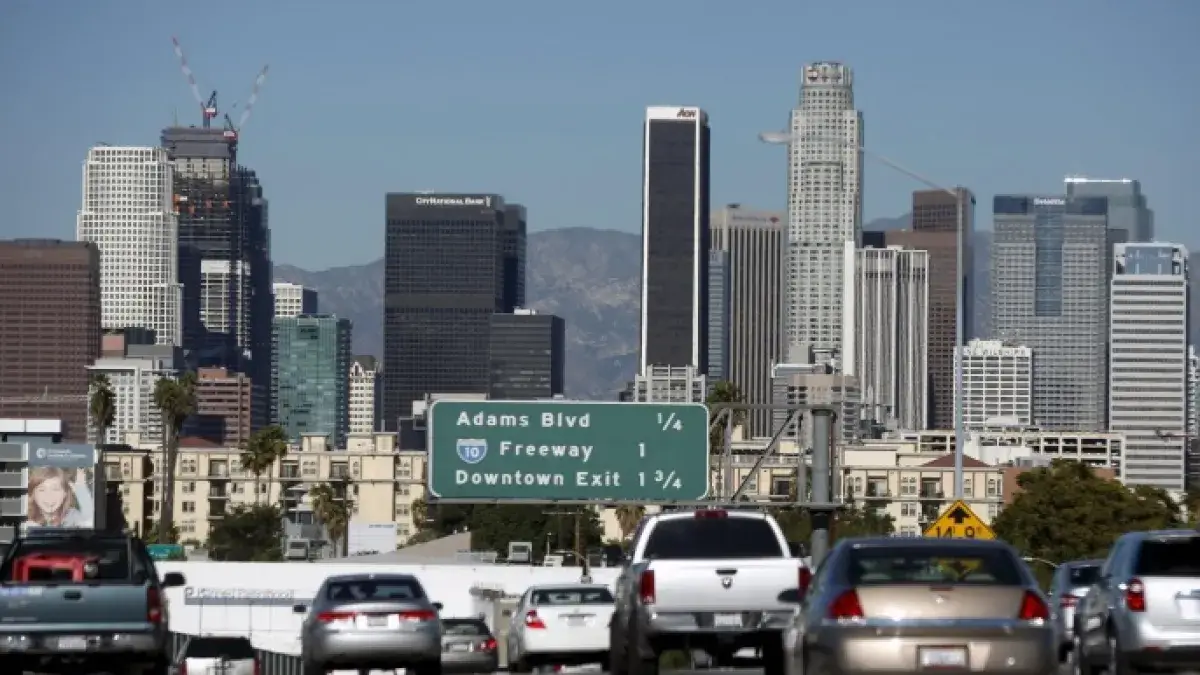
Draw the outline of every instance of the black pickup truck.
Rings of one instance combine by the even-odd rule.
[[[0,662],[5,673],[26,671],[68,674],[99,671],[128,675],[165,675],[171,668],[167,608],[163,589],[185,584],[182,574],[168,573],[161,581],[142,541],[120,533],[64,529],[39,529],[15,539],[0,563]]]

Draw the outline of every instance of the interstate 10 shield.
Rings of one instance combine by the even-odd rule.
[[[468,464],[478,464],[486,457],[488,450],[487,440],[483,439],[458,439],[456,443],[456,449],[458,457],[464,462]]]

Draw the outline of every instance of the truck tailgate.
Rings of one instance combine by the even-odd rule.
[[[147,630],[150,626],[147,614],[146,588],[140,586],[117,584],[64,584],[60,585],[5,585],[0,588],[0,599],[4,603],[0,615],[0,633],[18,629],[22,632],[50,632],[84,630],[88,627],[102,625],[107,630]]]
[[[779,600],[780,593],[798,587],[799,561],[787,558],[755,559],[653,561],[650,566],[655,578],[655,606],[667,611],[768,610],[793,608]]]

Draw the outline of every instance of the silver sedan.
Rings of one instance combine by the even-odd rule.
[[[303,675],[323,675],[331,670],[350,669],[406,669],[411,675],[441,675],[442,629],[439,613],[442,605],[430,601],[418,580],[412,575],[357,574],[328,577],[319,589],[311,607],[296,605],[293,611],[306,614],[301,630]]]

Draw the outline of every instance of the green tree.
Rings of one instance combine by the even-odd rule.
[[[325,527],[334,545],[335,552],[340,551],[342,555],[347,555],[342,544],[347,533],[351,514],[351,509],[346,495],[340,496],[329,483],[320,483],[310,489],[309,494],[312,504],[314,515]]]
[[[179,541],[179,530],[173,525],[164,526],[161,520],[153,522],[142,538],[145,543],[150,544],[173,544]]]
[[[710,451],[716,453],[721,451],[724,447],[725,432],[727,420],[731,419],[734,427],[745,423],[746,414],[745,410],[728,410],[729,417],[724,417],[716,424],[711,423],[720,412],[716,411],[710,413]],[[721,403],[744,403],[744,397],[742,392],[736,384],[724,380],[713,383],[706,402],[710,407]]]
[[[642,504],[628,503],[624,503],[617,506],[615,510],[615,515],[617,522],[622,534],[622,539],[626,539],[630,537],[645,514],[645,508]]]
[[[285,457],[288,451],[288,437],[282,428],[276,425],[272,425],[263,428],[256,432],[245,442],[240,457],[241,465],[254,476],[255,503],[259,502],[261,479],[264,473],[269,472],[276,462]]]
[[[890,514],[870,506],[852,504],[835,513],[830,528],[830,544],[842,538],[864,536],[884,536],[893,534],[895,530],[894,520]],[[812,521],[810,512],[806,509],[795,507],[787,507],[772,510],[789,542],[808,543],[812,534]]]
[[[1166,493],[1160,489],[1144,487],[1130,489],[1115,481],[1098,477],[1090,467],[1077,461],[1057,460],[1049,466],[1024,473],[1017,478],[1021,491],[1010,505],[1003,510],[991,525],[998,537],[1018,548],[1024,555],[1056,562],[1103,556],[1118,536],[1129,531],[1174,527],[1181,524],[1177,507]]]
[[[164,470],[163,493],[160,516],[166,532],[174,532],[175,473],[179,447],[179,439],[184,423],[194,413],[196,401],[195,392],[196,378],[194,373],[189,372],[176,379],[164,377],[159,379],[156,383],[153,395],[154,404],[161,414],[165,465]]]
[[[114,423],[116,411],[116,398],[109,379],[104,373],[94,373],[90,379],[89,416],[96,435],[96,443],[99,447],[107,442],[107,432]]]
[[[216,561],[278,562],[283,560],[282,548],[284,535],[283,514],[276,505],[236,505],[213,525],[208,537],[207,548],[209,558]]]
[[[581,540],[577,548],[574,538],[575,526],[573,514],[557,515],[540,506],[508,504],[474,508],[469,523],[472,550],[492,550],[502,557],[507,555],[509,541],[527,541],[533,543],[535,551],[545,551],[547,541],[552,550],[586,550],[601,544],[603,540],[603,528],[595,509],[585,509],[580,523]]]

